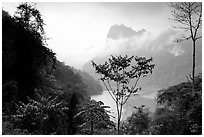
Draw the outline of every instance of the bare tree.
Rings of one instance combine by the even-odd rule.
[[[102,81],[110,95],[116,104],[117,116],[117,126],[118,134],[120,134],[120,126],[122,114],[123,107],[131,95],[133,95],[137,93],[141,88],[137,85],[140,78],[143,77],[147,76],[147,74],[152,73],[152,69],[154,68],[154,64],[151,64],[152,58],[148,59],[144,57],[139,57],[135,56],[129,57],[127,55],[123,57],[119,56],[115,57],[113,56],[107,61],[103,64],[99,64],[99,65],[95,64],[92,60],[92,65],[95,67],[96,73],[100,74],[101,76],[100,80]],[[134,58],[135,64],[131,66],[131,63]],[[129,82],[133,81],[132,82],[132,83]]]
[[[202,3],[200,2],[174,2],[176,3],[171,3],[170,6],[171,7],[174,9],[172,11],[173,19],[172,19],[175,23],[175,28],[178,28],[183,30],[186,32],[187,32],[185,36],[179,39],[178,42],[191,39],[192,41],[192,47],[193,51],[192,60],[192,67],[193,67],[192,71],[192,75],[189,76],[192,81],[192,90],[194,95],[195,85],[195,63],[196,63],[195,59],[196,55],[195,51],[196,45],[196,41],[201,38],[202,38],[202,34],[198,32],[201,29],[202,25]]]

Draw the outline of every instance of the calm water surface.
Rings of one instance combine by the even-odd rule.
[[[139,95],[130,97],[126,104],[124,105],[122,115],[123,119],[121,120],[125,120],[127,117],[131,116],[132,112],[134,112],[135,111],[134,106],[139,106],[144,105],[152,112],[154,112],[156,108],[156,103],[154,98],[155,94],[150,94],[148,95],[141,95],[143,96]],[[110,106],[112,108],[108,109],[111,111],[111,115],[115,116],[117,118],[114,119],[118,118],[116,116],[117,116],[116,109],[116,105],[115,103],[109,94],[108,91],[104,91],[103,94],[99,95],[95,95],[91,97],[93,99],[97,101],[102,101],[106,106]]]

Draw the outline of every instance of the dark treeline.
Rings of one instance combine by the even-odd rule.
[[[81,102],[89,102],[91,101],[88,95],[99,94],[102,92],[102,87],[89,75],[83,72],[77,71],[61,62],[57,60],[54,52],[47,47],[45,33],[43,27],[44,23],[40,13],[34,6],[27,3],[18,6],[15,16],[11,17],[6,11],[2,11],[2,64],[2,89],[3,123],[3,134],[77,134],[81,132],[77,129],[87,120],[80,116],[74,119],[74,117],[82,107]],[[97,102],[91,104],[101,107]],[[101,114],[107,115],[106,110]]]
[[[99,101],[91,100],[89,95],[97,94],[101,93],[102,89],[98,81],[97,83],[88,73],[79,71],[57,60],[54,52],[47,47],[45,33],[43,27],[44,23],[40,13],[32,4],[25,3],[17,6],[17,11],[14,17],[10,16],[6,11],[2,10],[2,134],[8,134],[12,135],[19,134],[44,134],[49,135],[64,134],[117,134],[116,125],[111,119],[110,112],[105,108],[110,108]],[[151,113],[145,106],[135,107],[135,112],[126,120],[121,123],[120,127],[120,134],[134,134],[147,135],[154,134],[158,135],[171,134],[202,134],[202,78],[199,74],[195,80],[195,94],[193,94],[191,89],[192,85],[189,81],[158,91],[157,100],[157,108],[155,113]]]

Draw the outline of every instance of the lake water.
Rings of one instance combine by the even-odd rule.
[[[124,120],[128,117],[131,116],[132,112],[134,112],[135,111],[134,106],[139,106],[144,105],[152,112],[154,112],[156,108],[156,103],[155,98],[154,100],[156,94],[154,93],[146,95],[139,95],[130,97],[126,104],[124,105],[122,115],[122,120]],[[99,95],[95,95],[91,97],[93,99],[97,101],[102,101],[106,106],[110,106],[111,115],[115,116],[115,121],[117,117],[116,109],[116,105],[115,103],[109,94],[108,91],[104,91],[103,94]]]

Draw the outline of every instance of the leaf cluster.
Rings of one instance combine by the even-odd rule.
[[[16,15],[15,13],[15,18],[17,21],[18,22],[24,26],[24,28],[35,33],[35,34],[39,33],[40,34],[39,36],[45,35],[44,34],[44,29],[43,27],[45,24],[42,18],[40,11],[35,8],[36,4],[34,3],[30,3],[26,2],[21,4],[17,7]]]

